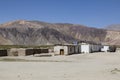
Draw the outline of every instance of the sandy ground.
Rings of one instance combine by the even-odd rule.
[[[12,62],[0,61],[0,80],[120,80],[120,53],[94,53],[90,54],[81,54],[66,56],[61,56],[43,57],[35,57],[31,56],[23,57],[1,57],[0,59],[7,58],[13,58],[29,60],[35,60],[37,61],[23,62],[25,61],[15,62],[14,61]]]

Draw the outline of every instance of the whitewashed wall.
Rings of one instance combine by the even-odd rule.
[[[90,47],[92,47],[88,44],[85,44],[81,45],[81,53],[90,53],[91,52]]]
[[[64,49],[64,53],[65,55],[68,54],[68,47],[66,46],[54,46],[54,54],[55,54],[59,55],[60,53],[60,49]]]
[[[109,50],[109,46],[103,46],[103,48],[101,48],[101,51],[106,52]]]

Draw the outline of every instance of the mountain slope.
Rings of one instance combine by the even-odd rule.
[[[38,45],[53,44],[57,44],[62,43],[66,44],[67,43],[71,43],[75,41],[93,41],[97,43],[103,42],[101,43],[108,43],[108,45],[110,41],[113,40],[115,41],[114,44],[116,44],[116,42],[114,39],[120,40],[120,36],[118,35],[117,37],[119,38],[115,38],[109,37],[112,39],[108,40],[108,36],[112,34],[113,35],[115,34],[116,36],[116,32],[110,32],[104,29],[99,29],[87,27],[82,25],[78,25],[65,23],[49,23],[37,21],[33,21],[17,20],[19,21],[15,21],[6,23],[0,25],[0,40],[1,38],[0,44],[4,45],[8,44],[9,45],[15,44],[13,45]]]
[[[111,30],[120,31],[120,24],[112,24],[114,25],[110,25],[106,27],[107,30]]]
[[[113,31],[109,30],[111,31],[107,31],[107,34],[104,42],[106,43],[104,44],[116,45],[120,45],[120,31]]]

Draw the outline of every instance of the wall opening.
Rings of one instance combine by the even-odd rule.
[[[64,55],[64,49],[60,49],[60,55]]]

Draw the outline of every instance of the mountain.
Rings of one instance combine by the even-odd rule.
[[[113,30],[108,30],[106,36],[105,40],[104,41],[105,44],[116,45],[120,45],[120,31],[113,31],[115,30],[111,31]]]
[[[120,39],[119,31],[111,31],[103,29],[100,29],[88,27],[81,25],[72,24],[66,23],[50,23],[38,21],[32,21],[20,20],[16,20],[18,21],[7,22],[9,23],[0,24],[0,44],[3,45],[41,45],[52,44],[56,44],[65,43],[63,44],[71,43],[75,41],[90,41],[98,43],[110,44],[114,45],[118,43]],[[113,38],[113,35],[117,35],[115,36]],[[112,41],[113,43],[110,42]]]
[[[111,30],[120,31],[120,24],[113,24],[106,27],[107,30]]]

